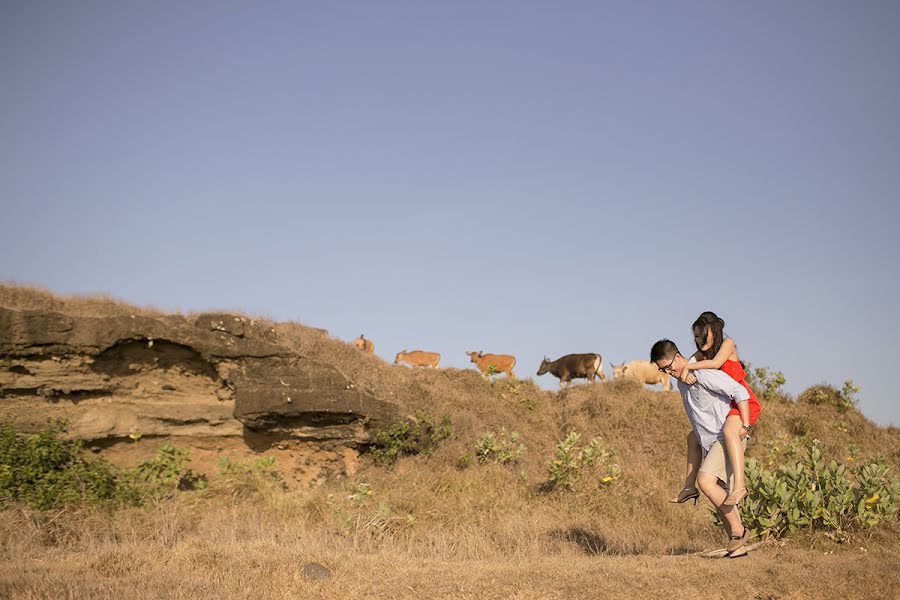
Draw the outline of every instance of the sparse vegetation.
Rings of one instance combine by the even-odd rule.
[[[231,459],[223,456],[218,459],[219,474],[215,481],[217,485],[236,498],[245,498],[264,491],[276,489],[283,489],[283,483],[280,476],[275,468],[275,457],[271,456],[258,459],[254,461],[243,461]]]
[[[388,505],[387,501],[376,499],[374,490],[368,483],[360,482],[344,500],[331,493],[326,501],[331,510],[330,522],[338,534],[351,540],[368,539],[376,539],[415,525],[416,520],[411,512],[398,513]]]

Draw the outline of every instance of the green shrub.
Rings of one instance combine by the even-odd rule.
[[[600,438],[593,438],[587,446],[579,447],[580,434],[573,431],[568,434],[566,438],[556,444],[554,458],[547,463],[549,481],[552,487],[560,486],[570,490],[582,477],[583,472],[589,471],[596,475],[598,483],[606,485],[618,479],[621,473],[618,465],[615,461],[617,454],[605,447]]]
[[[66,427],[63,421],[52,421],[41,433],[25,435],[17,433],[12,424],[0,423],[0,498],[19,500],[39,509],[49,509],[72,504],[87,504],[120,500],[127,496],[120,480],[121,472],[102,458],[84,459],[81,440],[65,440],[60,437]]]
[[[426,411],[418,410],[414,420],[405,422],[395,423],[377,432],[371,453],[376,462],[387,465],[392,464],[402,455],[429,454],[434,450],[437,444],[445,439],[452,437],[453,431],[449,417],[444,414],[439,425],[435,422],[435,417]]]
[[[479,462],[496,462],[503,464],[516,462],[524,453],[526,449],[524,445],[519,442],[519,433],[514,431],[509,432],[503,427],[498,436],[493,432],[485,432],[476,444],[475,449],[476,456]]]
[[[807,444],[803,456],[795,462],[782,465],[773,471],[765,469],[754,458],[747,461],[745,471],[747,483],[752,492],[740,505],[741,518],[758,535],[778,537],[803,529],[812,530],[824,530],[838,535],[895,520],[900,506],[900,477],[887,478],[889,467],[876,460],[849,467],[832,460],[826,463],[823,458],[819,443],[815,440]]]

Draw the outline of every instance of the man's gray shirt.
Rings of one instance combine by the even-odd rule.
[[[678,380],[678,387],[682,397],[684,408],[696,437],[707,453],[714,442],[723,440],[722,429],[731,406],[732,399],[735,403],[749,399],[750,395],[746,388],[721,370],[701,369],[691,372],[697,377],[697,382],[689,386]]]

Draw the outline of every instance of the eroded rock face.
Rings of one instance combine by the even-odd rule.
[[[398,419],[397,407],[360,390],[333,367],[316,361],[315,356],[301,356],[279,342],[276,332],[262,323],[239,316],[217,313],[204,314],[190,321],[180,316],[123,316],[100,318],[75,317],[53,312],[0,309],[0,419],[9,419],[25,430],[41,429],[52,416],[68,418],[70,435],[90,440],[117,440],[138,434],[145,436],[231,437],[252,435],[257,445],[260,439],[321,441],[336,446],[357,446],[369,442],[373,431]]]

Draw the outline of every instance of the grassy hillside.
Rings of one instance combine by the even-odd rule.
[[[133,597],[212,597],[216,595],[279,598],[302,594],[326,597],[596,597],[596,591],[646,597],[700,597],[707,586],[726,586],[757,597],[811,597],[827,591],[842,597],[886,597],[900,585],[894,566],[899,557],[896,518],[877,527],[815,533],[805,528],[736,561],[707,561],[693,554],[724,545],[721,530],[712,523],[707,506],[671,505],[664,500],[678,492],[683,476],[686,420],[677,392],[658,392],[628,381],[576,386],[560,393],[542,391],[529,380],[485,382],[474,370],[417,370],[394,366],[294,323],[275,324],[280,342],[334,366],[361,387],[401,405],[412,423],[449,421],[448,437],[430,444],[426,435],[417,440],[421,453],[401,456],[392,463],[364,452],[354,473],[308,488],[283,488],[250,469],[244,474],[211,473],[207,489],[163,495],[135,508],[69,507],[44,512],[7,500],[0,516],[0,597],[103,597],[125,593]],[[900,457],[900,430],[875,426],[854,409],[844,410],[829,396],[810,392],[800,402],[777,395],[765,403],[747,455],[769,469],[795,462],[814,439],[824,455],[850,467],[877,459],[896,475]],[[571,431],[580,434],[579,448],[594,439],[605,452],[570,485],[552,485],[548,464],[556,455],[557,446]],[[84,310],[81,301],[62,301],[40,291],[30,295],[3,287],[0,302],[14,308],[40,300],[42,308]],[[309,582],[299,569],[307,560],[324,563],[334,574],[322,582]],[[133,309],[105,299],[91,305],[92,314]],[[382,452],[401,439],[385,435]],[[494,453],[484,443],[492,432]],[[809,578],[811,568],[822,577]]]

